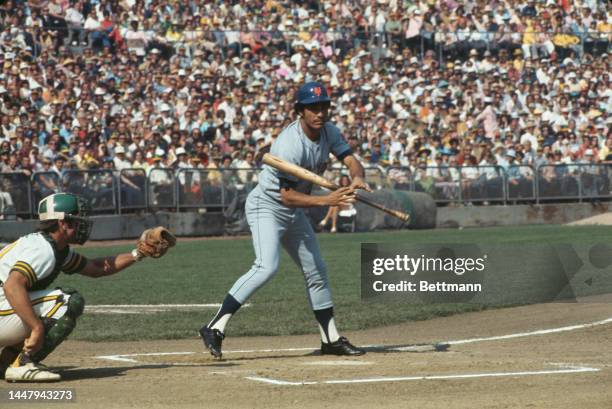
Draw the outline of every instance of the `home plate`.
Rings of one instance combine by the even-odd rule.
[[[316,361],[304,362],[303,365],[327,366],[351,366],[370,365],[374,362],[362,361],[337,360],[336,360],[331,361]]]

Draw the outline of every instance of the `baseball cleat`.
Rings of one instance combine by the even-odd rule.
[[[340,337],[337,341],[330,343],[321,343],[321,355],[336,355],[353,356],[357,356],[364,355],[366,351],[355,346],[350,343],[346,337]]]
[[[43,365],[32,362],[28,362],[19,366],[6,368],[5,379],[8,382],[53,382],[61,380],[61,376],[58,374],[51,371]]]
[[[205,346],[215,358],[222,358],[222,349],[221,351],[222,342],[225,336],[220,331],[216,329],[212,329],[204,325],[199,331],[199,333],[203,340]]]

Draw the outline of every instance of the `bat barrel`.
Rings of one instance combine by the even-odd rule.
[[[361,202],[365,204],[380,210],[388,214],[401,220],[406,223],[408,223],[410,219],[410,215],[406,213],[396,210],[387,208],[387,207],[378,203],[369,200],[360,195],[356,195],[356,200]]]

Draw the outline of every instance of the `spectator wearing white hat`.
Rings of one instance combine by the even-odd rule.
[[[114,153],[115,157],[113,159],[114,166],[117,171],[122,171],[120,170],[131,168],[132,164],[126,157],[126,151],[124,146],[120,145],[116,145],[114,149]]]
[[[476,122],[483,122],[486,137],[492,139],[495,137],[499,130],[496,110],[493,106],[493,99],[489,96],[485,96],[483,100],[485,107],[478,115],[476,118]]]

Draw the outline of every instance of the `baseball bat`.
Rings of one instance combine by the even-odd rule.
[[[304,168],[286,161],[269,153],[265,153],[262,158],[262,162],[290,175],[294,176],[300,179],[308,181],[328,189],[333,190],[339,189],[339,186],[331,181]],[[357,194],[355,196],[356,200],[382,211],[401,220],[406,223],[410,220],[410,215],[398,210],[390,209],[383,205],[372,201]]]

